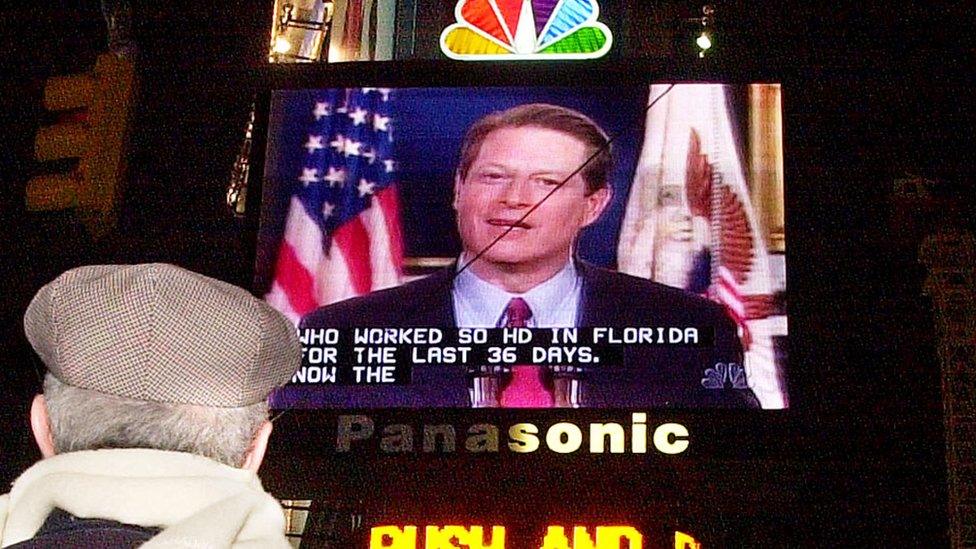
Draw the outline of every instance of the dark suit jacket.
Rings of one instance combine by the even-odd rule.
[[[652,346],[626,346],[623,367],[596,365],[588,369],[582,380],[582,404],[587,407],[650,407],[683,408],[721,407],[755,407],[759,405],[750,389],[734,389],[729,382],[722,388],[706,388],[702,382],[707,370],[718,363],[742,365],[742,351],[733,323],[720,305],[695,295],[643,279],[602,269],[580,262],[576,265],[582,279],[580,327],[638,327],[642,326],[713,327],[716,343],[708,348]],[[395,288],[379,291],[320,308],[303,318],[301,328],[402,327],[456,327],[451,291],[454,268],[447,268],[423,279]],[[466,407],[470,406],[466,368],[461,366],[412,365],[412,380],[410,386],[327,386],[291,387],[293,395],[314,406],[347,407],[427,406]]]
[[[141,546],[160,532],[160,528],[149,528],[121,523],[109,520],[76,517],[56,507],[47,518],[34,537],[23,542],[8,546],[8,549],[65,549],[85,547],[120,548],[135,548]]]

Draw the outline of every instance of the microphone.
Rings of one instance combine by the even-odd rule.
[[[581,405],[581,382],[585,373],[583,368],[578,366],[550,366],[549,371],[552,378],[554,407],[561,408],[579,408]]]
[[[481,365],[469,367],[467,373],[469,380],[469,396],[473,408],[489,408],[500,407],[500,395],[511,379],[511,367],[504,365]],[[552,392],[553,398],[553,406],[557,408],[580,408],[582,400],[582,386],[581,381],[584,376],[584,368],[577,366],[567,366],[562,365],[544,368],[545,383]]]
[[[500,406],[500,397],[503,386],[512,373],[510,367],[503,365],[483,365],[479,366],[469,366],[467,372],[469,380],[469,392],[472,408],[492,408]]]

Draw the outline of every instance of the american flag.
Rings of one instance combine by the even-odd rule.
[[[402,264],[402,243],[395,183],[396,164],[393,157],[393,125],[391,113],[391,90],[382,88],[324,89],[308,97],[308,103],[298,106],[307,110],[308,116],[301,148],[292,152],[302,158],[298,172],[291,175],[289,186],[290,202],[282,241],[277,255],[272,286],[265,299],[297,324],[302,316],[320,306],[399,284]]]

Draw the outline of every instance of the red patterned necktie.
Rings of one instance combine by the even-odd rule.
[[[554,403],[553,396],[550,391],[545,385],[542,378],[542,368],[538,366],[527,365],[523,366],[513,366],[511,380],[502,392],[500,403],[501,407],[520,408],[545,408],[552,407]],[[506,308],[506,327],[527,327],[527,321],[532,317],[532,311],[523,298],[512,298]]]

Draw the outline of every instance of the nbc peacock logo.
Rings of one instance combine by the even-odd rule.
[[[459,0],[455,10],[457,22],[445,28],[440,37],[441,49],[450,58],[461,60],[580,59],[599,58],[608,52],[612,44],[612,36],[608,27],[597,21],[599,10],[596,0]]]

